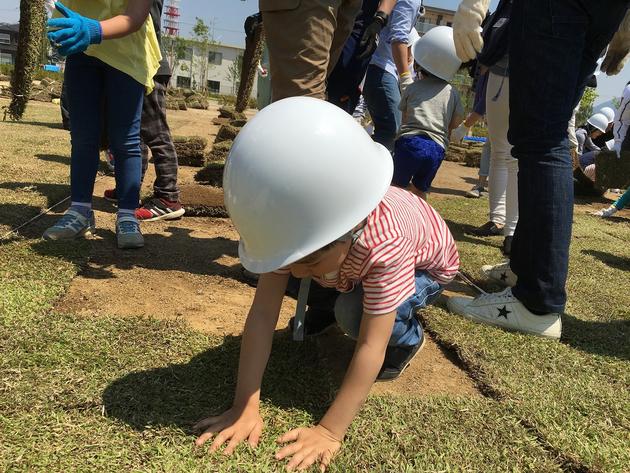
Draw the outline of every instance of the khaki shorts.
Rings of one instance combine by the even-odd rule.
[[[361,6],[362,0],[259,0],[259,6],[262,13],[267,45],[269,50],[272,94],[272,102],[291,96],[308,96],[326,99],[326,80],[339,58],[345,42],[352,30],[355,18]]]

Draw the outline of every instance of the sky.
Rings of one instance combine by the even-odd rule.
[[[207,24],[212,24],[214,39],[222,43],[244,47],[243,23],[246,17],[258,10],[258,0],[181,0],[180,5],[182,15],[180,24],[183,36],[188,36],[196,17],[202,18]],[[612,98],[620,96],[625,85],[630,79],[630,60],[624,69],[619,75],[611,77],[604,75],[598,77],[598,92],[599,96],[595,103],[597,109],[597,104],[610,101]],[[19,18],[19,0],[0,0],[0,22],[16,22]],[[427,0],[424,4],[449,9],[456,9],[460,0]],[[491,10],[496,6],[499,0],[491,0]]]

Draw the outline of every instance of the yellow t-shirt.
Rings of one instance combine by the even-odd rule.
[[[106,40],[99,44],[89,46],[85,54],[95,57],[109,65],[127,74],[145,86],[148,93],[154,88],[153,78],[158,69],[161,58],[161,53],[152,21],[149,14],[144,24],[138,31],[122,38]],[[128,0],[65,0],[64,5],[85,17],[102,21],[124,13],[127,7]],[[56,16],[60,16],[57,11]]]

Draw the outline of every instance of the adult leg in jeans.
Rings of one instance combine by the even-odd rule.
[[[299,0],[279,2],[272,0],[260,0],[260,9],[262,13],[270,59],[270,70],[272,77],[272,100],[276,101],[290,96],[309,96],[325,99],[326,77],[331,71],[351,30],[354,18],[361,5],[361,0]]]
[[[108,124],[108,132],[110,143],[110,148],[116,159],[116,169],[115,176],[119,210],[134,211],[138,207],[141,178],[141,167],[140,130],[142,107],[145,90],[143,85],[133,79],[128,75],[108,65],[104,65],[105,71],[105,91],[107,104]]]
[[[486,102],[486,116],[490,140],[492,144],[489,183],[490,220],[498,224],[504,224],[503,231],[506,237],[513,235],[518,221],[518,185],[517,181],[518,167],[517,160],[511,156],[511,146],[508,140],[509,100],[509,79],[490,72],[488,79]]]
[[[156,174],[154,185],[154,197],[175,201],[179,201],[179,190],[177,182],[178,166],[177,154],[172,139],[166,116],[166,93],[169,77],[155,77],[155,87],[151,94],[145,96],[143,105],[141,129],[143,164],[142,177],[144,177],[148,160],[148,149],[150,149],[153,157]]]
[[[618,27],[630,2],[623,0],[604,0],[597,2],[570,0],[514,0],[510,28],[510,124],[509,139],[514,147],[512,152],[519,162],[519,220],[514,237],[511,265],[519,280],[511,292],[531,311],[542,313],[562,313],[566,302],[566,284],[573,209],[572,161],[569,151],[567,124],[589,78],[595,69],[597,59]]]
[[[367,70],[363,92],[374,126],[374,132],[373,139],[384,146],[391,152],[393,151],[396,134],[400,126],[402,118],[401,112],[398,107],[401,99],[398,81],[396,77],[379,67],[374,65],[370,65]]]

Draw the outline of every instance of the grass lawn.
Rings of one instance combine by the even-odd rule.
[[[91,242],[69,245],[22,238],[0,245],[0,471],[280,471],[282,464],[274,462],[275,438],[289,428],[318,420],[337,389],[311,343],[293,344],[284,332],[278,333],[263,389],[264,441],[255,452],[243,446],[229,459],[194,448],[190,425],[204,415],[223,410],[232,399],[239,338],[205,335],[178,323],[135,318],[87,317],[55,312],[54,305],[90,255]],[[630,457],[630,292],[625,288],[630,268],[630,227],[626,221],[603,222],[579,213],[575,220],[569,288],[570,298],[562,342],[558,343],[476,325],[436,307],[423,313],[426,328],[444,345],[454,349],[485,392],[485,397],[432,396],[407,398],[371,396],[352,428],[330,471],[489,471],[627,471]],[[14,226],[67,194],[67,135],[62,130],[39,125],[58,121],[56,107],[30,103],[25,124],[0,123],[0,225]],[[463,235],[464,224],[483,224],[486,202],[451,198],[433,202],[448,221],[459,242],[464,267],[474,274],[480,265],[498,260],[500,240],[483,240]]]

